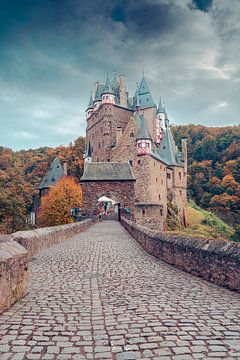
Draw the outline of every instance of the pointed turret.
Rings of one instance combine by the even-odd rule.
[[[84,163],[87,163],[92,162],[92,148],[90,142],[89,142],[87,146],[84,159]]]
[[[135,103],[136,105],[137,97],[137,93],[139,97],[139,104],[141,109],[149,108],[154,107],[156,106],[152,98],[148,85],[144,76],[143,76],[140,84],[139,89],[136,90],[135,95]]]
[[[108,74],[107,73],[107,77],[104,88],[102,92],[102,104],[115,104],[115,95],[113,89],[109,80]]]
[[[137,143],[137,155],[146,155],[150,153],[151,152],[152,140],[151,135],[150,135],[146,121],[142,114],[141,116],[139,116],[138,114],[136,115],[140,117],[140,126],[136,139]]]
[[[94,100],[94,110],[92,111],[97,111],[100,106],[101,106],[102,102],[102,93],[104,86],[103,84],[99,84],[98,82],[97,86]]]
[[[160,96],[159,104],[157,109],[156,120],[156,143],[159,145],[162,139],[163,135],[163,126],[165,118],[165,111],[164,106],[162,102],[161,98]]]
[[[164,106],[162,102],[162,101],[160,96],[159,103],[157,110],[157,114],[159,114],[163,113],[164,115],[165,111]]]
[[[92,95],[92,91],[90,94],[89,102],[88,106],[86,110],[86,117],[87,119],[92,115],[94,107]]]
[[[168,115],[165,109],[165,127],[168,128],[169,126],[169,120]]]

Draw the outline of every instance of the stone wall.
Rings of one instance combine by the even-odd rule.
[[[121,218],[122,224],[140,245],[150,254],[180,269],[221,286],[240,292],[240,244],[221,240],[195,238],[176,235],[163,232],[157,232],[133,223],[127,219]]]
[[[83,221],[71,224],[42,228],[34,230],[26,231],[19,231],[14,233],[10,235],[12,239],[22,245],[26,249],[28,250],[28,256],[31,257],[40,251],[55,244],[59,243],[89,228],[92,224],[92,220],[88,219]]]
[[[19,299],[23,297],[27,293],[28,271],[28,260],[27,251],[21,245],[14,241],[7,241],[11,239],[5,236],[1,240],[1,235],[0,238],[0,258],[0,313],[9,307]]]
[[[59,243],[89,228],[93,223],[91,219],[72,224],[38,229],[34,230],[16,232],[10,235],[0,235],[0,313],[8,308],[27,293],[28,277],[28,262],[30,258],[40,251],[55,244]]]
[[[83,195],[82,213],[85,215],[97,215],[97,200],[103,195],[108,197],[119,203],[121,208],[130,208],[132,214],[134,211],[134,204],[135,192],[134,187],[136,182],[132,180],[131,181],[125,180],[127,181],[108,181],[82,181],[81,184]]]

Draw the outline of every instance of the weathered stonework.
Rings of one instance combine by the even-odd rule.
[[[240,244],[221,240],[207,239],[188,237],[170,234],[165,232],[153,231],[147,228],[134,223],[126,219],[122,218],[121,223],[141,246],[150,254],[180,269],[226,288],[240,292]]]
[[[15,241],[5,241],[6,237],[0,237],[0,313],[9,307],[19,299],[26,295],[27,291],[28,275],[28,261],[27,250]]]
[[[55,244],[62,242],[75,235],[89,228],[93,224],[92,220],[88,219],[81,222],[70,224],[56,226],[43,228],[27,231],[19,231],[12,234],[12,239],[20,244],[26,249],[28,250],[28,256],[31,257],[40,251]]]
[[[37,230],[21,231],[8,235],[0,235],[0,313],[7,309],[15,302],[25,296],[27,292],[28,278],[28,262],[30,258],[42,250],[51,246],[69,239],[73,236],[88,229],[93,223],[91,219],[72,224],[38,229]]]
[[[134,181],[125,181],[97,181],[96,182],[92,181],[86,182],[88,181],[81,182],[82,190],[84,195],[83,199],[82,210],[83,215],[97,215],[97,200],[103,195],[107,196],[119,203],[121,208],[127,208],[131,209],[132,214],[134,211],[134,193],[135,195],[134,186]]]

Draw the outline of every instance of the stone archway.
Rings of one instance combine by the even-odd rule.
[[[83,196],[82,214],[85,216],[96,216],[98,212],[97,206],[97,202],[100,197],[104,195],[112,199],[119,204],[120,209],[127,208],[133,213],[134,209],[134,194],[135,196],[134,187],[134,181],[81,181]]]

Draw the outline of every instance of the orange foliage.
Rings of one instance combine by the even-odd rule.
[[[70,215],[70,208],[77,208],[81,207],[82,203],[82,191],[80,186],[73,177],[64,177],[60,179],[54,187],[50,189],[49,193],[43,197],[39,214],[39,225],[42,227],[58,225],[71,223],[73,221]]]

